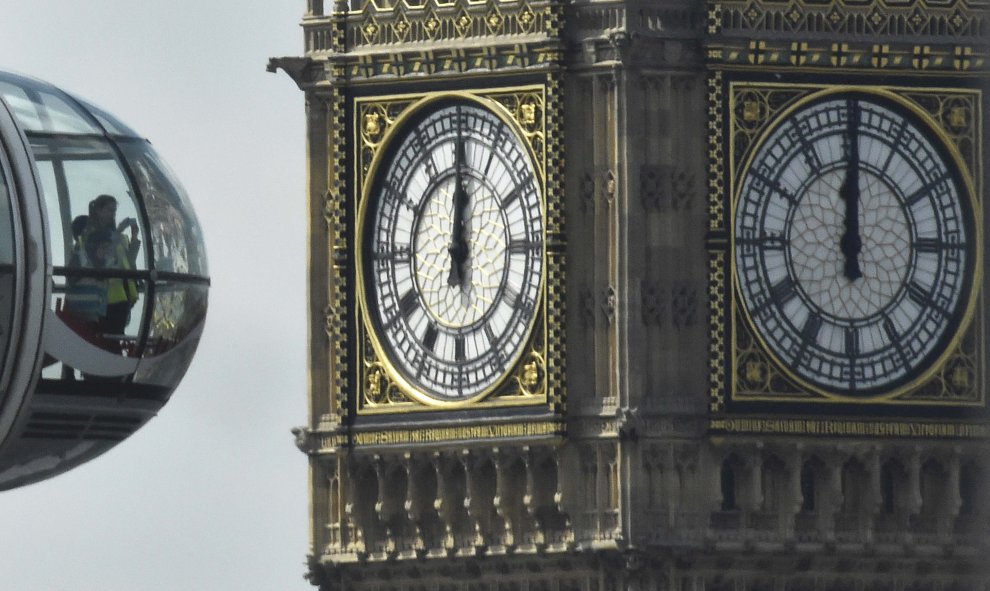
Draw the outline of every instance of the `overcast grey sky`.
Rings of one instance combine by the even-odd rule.
[[[292,445],[291,427],[306,423],[305,169],[303,96],[287,76],[265,73],[268,57],[301,54],[303,1],[171,0],[165,3],[124,0],[4,0],[0,5],[0,68],[39,77],[103,107],[152,141],[188,189],[206,237],[212,280],[207,328],[192,366],[170,402],[147,426],[104,456],[53,480],[0,494],[0,589],[14,591],[297,590],[312,589],[302,578],[308,543],[306,458]]]

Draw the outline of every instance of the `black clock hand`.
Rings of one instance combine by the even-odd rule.
[[[847,134],[848,148],[846,156],[846,176],[839,192],[840,198],[846,202],[844,223],[845,231],[840,241],[840,247],[845,259],[845,276],[852,281],[863,276],[859,265],[858,256],[861,252],[862,248],[859,225],[859,203],[860,199],[859,180],[859,157],[858,134],[859,112],[858,103],[854,100],[850,100],[848,104],[848,129]]]
[[[447,284],[452,287],[462,286],[464,281],[464,265],[468,257],[468,246],[465,234],[466,214],[469,198],[464,184],[463,173],[463,153],[464,147],[459,126],[455,151],[455,188],[453,196],[453,216],[451,241],[448,251],[450,255],[451,266]]]

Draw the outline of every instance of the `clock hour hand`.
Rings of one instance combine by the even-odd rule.
[[[448,248],[451,264],[448,280],[448,285],[452,287],[463,286],[465,275],[464,265],[468,257],[468,243],[465,230],[467,211],[469,200],[463,177],[463,141],[458,130],[457,142],[455,148],[455,189],[453,195],[453,216],[451,242]]]
[[[850,100],[848,104],[848,130],[847,137],[848,145],[846,157],[846,177],[839,191],[839,196],[846,203],[844,221],[845,231],[840,240],[841,251],[845,258],[844,274],[851,281],[861,278],[862,274],[859,264],[858,257],[862,250],[862,244],[859,226],[859,203],[860,199],[859,180],[859,157],[858,134],[859,112],[858,103],[854,100]]]

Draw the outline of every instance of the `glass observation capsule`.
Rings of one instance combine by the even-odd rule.
[[[103,453],[136,431],[164,405],[189,366],[204,327],[209,278],[202,232],[182,187],[148,142],[109,114],[46,83],[0,71],[0,491],[51,477]]]

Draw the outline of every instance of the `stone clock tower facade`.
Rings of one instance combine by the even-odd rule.
[[[310,459],[312,531],[308,578],[322,589],[383,591],[856,590],[990,590],[990,417],[987,399],[987,93],[990,89],[990,5],[984,0],[406,0],[309,1],[303,23],[305,56],[271,60],[306,92],[310,228],[310,419],[296,440]]]

